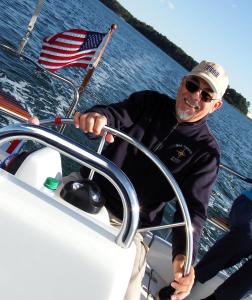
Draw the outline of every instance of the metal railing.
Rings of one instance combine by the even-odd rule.
[[[102,175],[110,181],[116,189],[123,203],[124,212],[122,226],[116,239],[116,243],[125,249],[130,246],[137,230],[139,219],[139,206],[135,190],[131,183],[124,173],[113,163],[104,157],[91,150],[84,149],[81,145],[58,133],[47,128],[29,124],[21,124],[19,125],[11,125],[0,129],[0,146],[5,143],[16,139],[33,140],[57,150],[62,154],[85,166],[93,169],[98,173]]]
[[[22,53],[22,50],[13,48],[11,45],[3,44],[5,43],[0,43],[0,48],[4,49],[4,50],[9,52],[18,57],[24,59],[35,66],[37,70],[39,70],[44,73],[57,79],[68,85],[73,91],[73,99],[66,114],[66,118],[70,118],[73,114],[75,111],[80,99],[80,96],[79,91],[77,87],[74,82],[69,79],[50,71],[46,69],[41,65],[35,61],[30,57],[27,55]],[[65,128],[65,125],[62,125],[59,130],[62,134]]]
[[[220,168],[221,168],[230,173],[236,176],[240,179],[248,183],[252,183],[252,178],[249,178],[239,173],[226,165],[222,164],[220,164]]]

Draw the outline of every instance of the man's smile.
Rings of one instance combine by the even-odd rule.
[[[187,97],[186,98],[185,96],[184,101],[189,107],[196,109],[194,110],[199,110],[200,108],[201,107],[197,104],[194,104],[190,101],[192,100]]]

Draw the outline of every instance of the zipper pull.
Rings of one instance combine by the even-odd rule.
[[[165,136],[165,138],[161,141],[154,147],[152,151],[154,152],[162,148],[164,144],[168,138],[178,126],[179,124],[180,123],[176,123],[172,128],[169,133]]]

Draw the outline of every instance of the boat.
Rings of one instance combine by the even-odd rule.
[[[173,176],[160,160],[141,144],[118,130],[105,126],[104,130],[132,144],[145,154],[159,169],[173,189],[182,210],[183,222],[142,229],[138,229],[139,211],[138,199],[134,187],[127,177],[117,166],[102,155],[102,151],[105,141],[105,134],[96,152],[63,135],[64,127],[74,122],[70,116],[41,120],[39,125],[23,123],[30,116],[20,109],[7,103],[1,107],[1,112],[21,122],[0,129],[0,161],[8,165],[14,159],[20,156],[20,148],[10,154],[8,150],[13,141],[21,141],[31,140],[41,144],[43,147],[31,153],[21,160],[13,173],[6,169],[0,169],[0,214],[1,226],[0,285],[1,297],[6,300],[56,300],[73,299],[116,300],[123,299],[131,275],[136,249],[133,241],[136,232],[141,232],[149,249],[147,256],[147,266],[142,286],[141,300],[155,299],[160,288],[169,284],[172,280],[172,244],[154,233],[158,231],[184,225],[186,233],[186,256],[185,275],[190,268],[192,259],[192,228],[190,218],[184,197]],[[115,187],[119,194],[124,208],[122,226],[118,229],[110,224],[109,213],[103,205],[99,207],[91,198],[87,199],[88,204],[85,209],[78,207],[66,197],[67,185],[62,174],[62,154],[91,170],[89,182],[95,172],[101,174]],[[213,292],[216,287],[226,279],[226,275],[220,272],[216,277],[204,284],[197,283],[187,299],[196,300],[206,297]],[[6,44],[0,44],[1,48],[31,62],[39,68],[42,67],[16,49]],[[45,188],[44,183],[49,178],[57,179],[58,187],[52,190]],[[71,111],[75,108],[78,100],[78,92],[73,88],[75,101],[71,106]],[[49,128],[50,124],[60,127],[60,132]],[[54,74],[58,79],[61,77]]]
[[[173,187],[183,212],[184,222],[177,224],[162,225],[155,228],[137,229],[139,213],[139,208],[136,193],[130,181],[118,167],[101,155],[82,146],[61,134],[44,126],[56,123],[55,120],[42,120],[40,126],[24,123],[3,127],[0,131],[0,145],[17,140],[31,139],[45,146],[27,156],[13,175],[4,169],[0,169],[0,207],[2,238],[2,243],[0,261],[1,267],[0,288],[4,299],[74,299],[123,299],[131,273],[136,250],[133,241],[136,231],[144,232],[144,240],[150,247],[147,257],[147,268],[143,283],[141,300],[148,299],[155,299],[158,290],[172,281],[171,243],[152,233],[156,230],[178,226],[185,226],[187,234],[187,268],[190,267],[192,251],[192,239],[190,217],[182,194],[173,177],[163,164],[141,144],[115,129],[105,127],[106,131],[126,140],[134,145],[151,159],[163,173],[167,180]],[[110,224],[108,211],[103,206],[98,213],[93,214],[77,207],[62,198],[60,192],[63,187],[63,182],[56,190],[49,194],[43,190],[43,184],[46,178],[51,177],[56,178],[62,183],[62,167],[60,154],[65,155],[99,173],[106,177],[118,189],[124,208],[124,215],[122,227],[119,231]],[[221,273],[204,285],[198,284],[193,288],[191,295],[187,299],[200,299],[208,295],[227,277]],[[73,119],[62,119],[57,121],[59,125],[72,123]],[[3,161],[10,155],[5,151],[0,151],[0,160]],[[104,137],[99,148],[100,153],[104,142]]]
[[[47,129],[46,125],[55,124],[55,120],[42,120],[40,126],[24,123],[3,127],[0,131],[0,145],[5,144],[14,140],[29,139],[39,142],[45,146],[26,157],[13,175],[1,168],[0,173],[0,206],[2,238],[1,257],[1,274],[0,281],[1,293],[5,299],[78,299],[123,299],[131,273],[135,254],[135,247],[133,242],[134,234],[138,231],[144,231],[145,240],[150,248],[147,258],[148,265],[143,283],[142,299],[155,299],[156,294],[160,288],[168,284],[172,279],[171,244],[153,233],[154,230],[179,226],[185,226],[187,234],[187,263],[189,269],[192,252],[192,241],[190,217],[182,194],[173,177],[163,164],[141,144],[117,130],[107,127],[106,131],[126,140],[145,153],[157,166],[172,185],[183,210],[184,220],[181,224],[170,224],[144,230],[137,230],[139,209],[137,198],[134,188],[127,177],[111,162],[101,155],[101,151],[104,139],[100,142],[99,153],[89,150],[52,129]],[[110,225],[108,213],[104,207],[96,214],[92,214],[74,206],[60,196],[61,184],[57,190],[50,194],[42,190],[45,179],[50,176],[62,181],[61,153],[105,176],[116,188],[121,196],[124,208],[123,227],[119,230]],[[221,273],[206,284],[202,285],[197,284],[188,299],[200,299],[208,294],[227,277]],[[73,123],[73,119],[57,119],[58,125]],[[9,154],[5,151],[0,151],[0,160],[4,161]]]

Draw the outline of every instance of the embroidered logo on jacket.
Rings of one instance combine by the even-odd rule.
[[[174,144],[176,145],[172,145],[169,150],[171,155],[170,160],[174,163],[178,164],[185,160],[186,159],[192,154],[192,150],[188,147],[186,145],[180,144]]]

